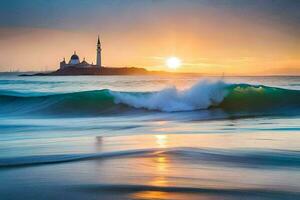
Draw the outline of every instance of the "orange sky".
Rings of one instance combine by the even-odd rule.
[[[277,21],[257,20],[262,17],[243,15],[209,7],[201,15],[197,15],[197,10],[183,10],[178,13],[170,13],[163,17],[151,18],[145,13],[145,22],[126,23],[116,26],[99,22],[99,26],[92,28],[87,27],[83,24],[78,24],[78,28],[34,27],[0,27],[0,71],[15,70],[27,71],[32,70],[55,70],[64,56],[67,61],[75,49],[82,60],[84,56],[88,62],[95,62],[96,52],[96,43],[97,33],[101,34],[103,65],[117,67],[127,66],[144,67],[150,70],[169,70],[165,65],[165,59],[170,56],[178,56],[184,64],[175,72],[193,72],[214,75],[219,75],[223,73],[230,75],[264,75],[283,74],[300,75],[300,40],[295,31]]]

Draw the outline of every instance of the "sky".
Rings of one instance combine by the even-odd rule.
[[[300,1],[295,0],[170,0],[28,0],[0,0],[0,71],[16,70],[25,71],[53,70],[57,69],[60,61],[65,57],[67,62],[75,49],[81,59],[85,58],[89,62],[95,62],[96,54],[96,40],[99,33],[102,44],[102,65],[113,67],[144,67],[150,70],[173,70],[167,68],[165,62],[168,57],[175,56],[182,60],[182,67],[172,71],[181,72],[192,72],[213,75],[219,75],[224,73],[230,75],[300,75]]]

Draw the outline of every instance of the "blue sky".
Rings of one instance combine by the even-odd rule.
[[[185,1],[179,0],[50,0],[0,0],[0,26],[5,27],[10,26],[60,28],[65,29],[76,28],[80,25],[90,28],[94,28],[99,26],[99,21],[103,23],[113,23],[116,27],[125,23],[129,24],[133,23],[140,24],[151,21],[151,17],[156,18],[151,14],[166,18],[175,12],[192,11],[195,17],[201,17],[201,10],[211,7],[222,10],[227,10],[238,15],[256,15],[258,19],[262,17],[267,21],[273,21],[299,30],[300,14],[299,10],[300,6],[300,1],[294,0],[202,0],[189,0]],[[199,12],[193,12],[196,8]]]

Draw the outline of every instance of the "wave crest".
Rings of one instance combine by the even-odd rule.
[[[223,100],[227,93],[225,89],[227,85],[223,81],[213,82],[206,81],[202,81],[197,83],[190,88],[186,90],[180,91],[174,87],[168,88],[158,92],[151,93],[145,94],[141,93],[137,93],[111,92],[114,97],[116,103],[120,103],[128,105],[137,108],[145,108],[151,110],[156,110],[169,112],[180,111],[188,111],[204,109],[220,104]]]
[[[37,113],[47,114],[80,115],[96,115],[105,113],[112,114],[135,109],[153,110],[165,112],[191,111],[217,108],[229,113],[244,112],[249,113],[254,112],[267,113],[279,113],[283,111],[293,112],[299,115],[300,107],[300,91],[269,87],[261,85],[235,84],[229,84],[222,81],[213,82],[204,80],[197,83],[190,88],[185,90],[179,90],[174,87],[155,92],[120,92],[108,90],[87,91],[63,94],[47,94],[41,95],[33,94],[19,95],[14,92],[5,91],[0,93],[0,114],[8,114],[12,115],[16,114]]]

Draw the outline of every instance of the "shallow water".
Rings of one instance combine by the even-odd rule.
[[[300,187],[300,77],[247,77],[203,78],[194,76],[174,77],[128,76],[114,76],[94,77],[88,76],[66,77],[22,77],[7,75],[0,75],[0,189],[1,199],[193,199],[298,199]]]

